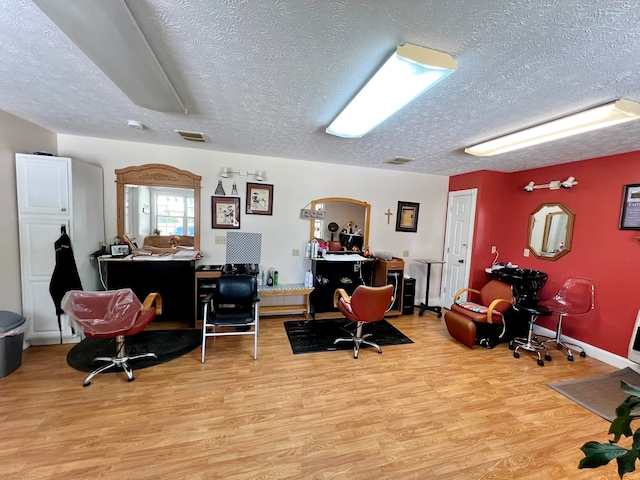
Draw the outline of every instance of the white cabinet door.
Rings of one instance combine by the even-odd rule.
[[[16,159],[16,165],[18,188],[18,208],[21,215],[45,215],[68,216],[70,205],[70,159],[67,158],[17,154]]]
[[[60,332],[55,307],[49,291],[49,285],[55,266],[55,250],[54,243],[60,236],[62,224],[69,229],[68,222],[52,218],[38,219],[22,219],[19,225],[21,242],[21,263],[23,302],[23,314],[28,320],[26,335],[26,339],[35,345],[60,343]],[[69,320],[65,314],[61,316],[63,342],[79,342],[79,337],[72,332]]]

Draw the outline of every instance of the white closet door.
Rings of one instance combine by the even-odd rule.
[[[49,291],[49,286],[55,266],[55,252],[54,243],[60,237],[62,225],[69,229],[68,222],[50,218],[46,219],[25,219],[20,223],[22,280],[23,294],[23,314],[28,320],[26,336],[34,344],[44,344],[59,343],[60,335],[55,307]],[[73,335],[67,318],[65,314],[61,317],[63,328],[62,337],[66,339]]]

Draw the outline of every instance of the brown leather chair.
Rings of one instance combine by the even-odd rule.
[[[454,297],[454,302],[449,311],[445,312],[445,322],[447,329],[452,337],[467,346],[472,347],[477,343],[478,329],[484,331],[488,329],[494,333],[498,330],[497,334],[500,338],[505,334],[503,314],[512,307],[514,301],[511,286],[498,280],[491,280],[480,290],[465,288],[459,290]],[[459,298],[465,292],[469,292],[468,301],[463,301]],[[485,347],[492,348],[494,344],[489,340],[485,340]]]
[[[365,339],[371,336],[371,334],[362,334],[363,324],[379,321],[384,319],[384,315],[389,309],[393,302],[393,285],[389,284],[381,287],[373,287],[361,285],[356,288],[350,297],[344,289],[337,289],[334,294],[334,304],[345,317],[349,320],[356,323],[356,328],[355,332],[351,334],[351,337],[339,338],[334,341],[334,345],[340,342],[353,342],[354,346],[354,358],[357,359],[360,345],[364,343],[376,348],[379,354],[383,353],[380,346],[373,342]]]

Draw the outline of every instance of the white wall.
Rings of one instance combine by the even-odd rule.
[[[21,285],[19,261],[19,249],[15,157],[15,153],[32,153],[36,151],[44,151],[56,154],[57,147],[56,134],[0,110],[0,168],[2,172],[0,176],[0,238],[0,310],[7,310],[22,314],[21,295]],[[52,256],[54,252],[52,244]]]
[[[420,301],[424,297],[425,281],[424,268],[410,259],[415,258],[442,258],[448,185],[448,177],[345,166],[326,165],[322,163],[202,150],[198,148],[183,148],[64,135],[58,135],[59,155],[72,157],[102,166],[105,180],[105,222],[107,241],[111,242],[117,231],[115,169],[150,163],[168,164],[202,176],[201,212],[201,249],[206,255],[200,264],[225,264],[225,245],[215,245],[215,236],[226,235],[226,230],[211,229],[211,200],[218,182],[220,168],[224,166],[247,170],[263,170],[267,173],[265,183],[274,185],[273,216],[245,214],[246,177],[223,178],[223,185],[228,195],[231,190],[232,183],[236,183],[241,199],[241,231],[263,233],[261,265],[266,268],[274,267],[278,270],[281,283],[302,282],[310,262],[303,257],[309,234],[309,221],[299,219],[300,209],[306,207],[313,199],[327,197],[351,197],[371,204],[370,247],[373,251],[389,251],[401,257],[406,249],[410,255],[405,259],[407,272],[418,280],[417,297]],[[395,232],[395,218],[398,201],[419,202],[420,207],[417,233]],[[292,257],[292,249],[300,249],[302,256]],[[394,214],[387,225],[387,208]]]

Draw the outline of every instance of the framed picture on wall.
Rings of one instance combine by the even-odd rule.
[[[419,208],[419,203],[399,201],[396,219],[396,231],[409,232],[417,232],[417,228]]]
[[[622,202],[619,229],[636,230],[640,230],[640,184],[629,184],[624,186],[623,191],[623,198]]]
[[[246,214],[272,215],[273,211],[273,185],[258,183],[247,183],[246,198]]]
[[[217,196],[212,196],[212,229],[240,229],[240,198],[235,197]]]

